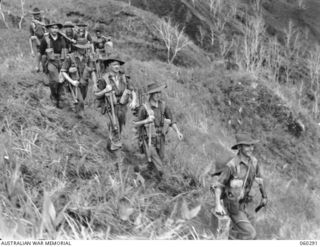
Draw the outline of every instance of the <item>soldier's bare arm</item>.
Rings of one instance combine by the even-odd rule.
[[[71,58],[69,57],[67,57],[64,62],[62,66],[61,71],[65,79],[74,86],[76,86],[76,88],[79,84],[79,82],[75,80],[72,79],[67,72],[68,72],[68,71],[71,66]]]
[[[32,24],[33,25],[32,23],[30,26],[30,35],[29,42],[31,53],[32,57],[33,56],[35,55],[33,47],[33,41],[36,37],[34,31]]]
[[[180,141],[183,140],[183,135],[180,131],[175,121],[174,120],[173,115],[169,107],[167,105],[164,112],[164,115],[166,119],[170,119],[171,121],[170,125],[174,130],[177,134],[178,138]]]
[[[267,194],[265,188],[264,179],[263,181],[260,165],[258,162],[256,169],[255,183],[256,182],[257,182],[259,186],[259,188],[262,198],[261,204],[266,205],[267,203]]]
[[[221,173],[217,181],[212,185],[212,189],[214,190],[215,196],[215,211],[217,214],[224,215],[226,214],[226,212],[221,203],[221,196],[225,187],[225,186],[229,181],[231,179],[231,175],[232,173],[231,169],[227,164]]]

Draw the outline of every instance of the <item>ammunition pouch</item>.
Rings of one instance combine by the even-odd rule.
[[[54,53],[53,48],[47,48],[46,51],[47,57],[49,61],[56,60],[60,60],[61,58],[61,54]]]

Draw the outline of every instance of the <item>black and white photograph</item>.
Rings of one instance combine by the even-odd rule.
[[[149,240],[142,244],[182,245],[191,243],[220,246],[260,244],[280,246],[281,241],[286,246],[317,246],[320,233],[320,0],[0,0],[0,245],[76,246],[117,244],[123,240],[131,240],[125,245],[140,245],[139,240]],[[191,242],[187,240],[206,240],[199,242]]]

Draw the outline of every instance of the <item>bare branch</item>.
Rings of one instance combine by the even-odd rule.
[[[22,29],[22,23],[25,16],[25,9],[24,11],[25,0],[21,0],[21,15],[19,25],[19,29]]]
[[[184,29],[183,27],[180,31],[179,29],[179,25],[173,25],[171,19],[168,19],[168,21],[166,21],[162,19],[155,25],[154,24],[154,28],[156,31],[160,36],[165,44],[165,45],[167,49],[167,59],[168,63],[172,63],[174,60],[179,51],[180,51],[190,44],[190,40],[184,35]]]
[[[4,22],[4,23],[7,29],[8,28],[9,29],[8,23],[7,23],[4,12],[3,13],[2,5],[3,1],[1,0],[0,1],[0,13]]]

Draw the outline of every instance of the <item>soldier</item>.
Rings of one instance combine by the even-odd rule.
[[[61,108],[60,102],[61,98],[61,94],[63,93],[63,85],[61,82],[61,78],[59,77],[59,73],[67,52],[66,47],[65,39],[59,32],[63,25],[57,22],[53,22],[45,27],[49,30],[49,34],[44,37],[41,42],[40,47],[40,53],[42,56],[42,62],[44,65],[45,71],[48,76],[51,93],[50,98],[52,102],[57,108]]]
[[[86,23],[82,22],[81,22],[77,24],[76,24],[78,32],[77,33],[78,38],[85,39],[90,43],[92,43],[92,38],[90,34],[87,29],[88,25]]]
[[[112,43],[111,38],[110,36],[106,36],[108,37],[102,35],[103,27],[99,24],[97,24],[94,29],[95,31],[96,36],[93,40],[94,50],[98,57],[103,57],[111,55],[112,51],[113,44]]]
[[[111,143],[110,151],[116,151],[120,150],[122,146],[121,135],[124,126],[126,122],[127,106],[128,104],[131,109],[136,107],[136,103],[137,99],[136,94],[132,85],[127,79],[126,75],[120,71],[120,66],[126,63],[120,59],[118,55],[114,54],[107,58],[100,58],[97,60],[103,62],[105,66],[110,71],[102,74],[102,79],[98,80],[98,84],[94,84],[94,88],[95,96],[99,99],[101,108],[101,113],[103,114],[107,113],[110,120],[108,125]],[[132,97],[131,103],[129,104],[129,99],[131,95]]]
[[[38,8],[34,8],[32,12],[31,13],[33,16],[32,21],[29,28],[30,32],[30,36],[29,43],[31,51],[31,55],[36,57],[36,63],[35,70],[36,72],[40,72],[41,57],[39,50],[41,41],[43,38],[46,31],[45,24],[46,26],[45,19],[41,16],[41,12]]]
[[[259,164],[256,158],[253,155],[254,145],[260,141],[251,139],[248,134],[236,134],[236,144],[230,149],[238,150],[237,155],[228,162],[222,171],[216,183],[214,183],[212,187],[215,193],[216,202],[215,209],[216,214],[220,215],[224,215],[228,214],[231,219],[231,224],[229,234],[229,239],[234,239],[251,240],[256,238],[256,231],[254,227],[254,216],[250,209],[252,207],[248,207],[253,200],[252,196],[249,194],[254,181],[258,183],[262,197],[262,199],[259,207],[264,207],[267,203],[267,195],[263,185],[263,181]],[[222,198],[226,210],[222,207],[221,200]]]
[[[146,155],[148,160],[148,166],[149,170],[154,171],[156,179],[159,181],[161,180],[163,166],[163,162],[165,151],[165,139],[166,131],[164,127],[165,125],[165,119],[170,120],[169,126],[173,128],[177,134],[179,141],[183,140],[183,134],[179,130],[175,122],[170,108],[165,101],[161,100],[162,93],[163,89],[167,87],[166,85],[161,85],[158,83],[152,83],[147,86],[147,94],[149,97],[147,101],[143,104],[138,113],[138,121],[133,124],[138,128],[138,132],[140,137],[140,141],[142,145],[143,151]]]
[[[69,90],[73,98],[74,104],[79,106],[80,109],[75,109],[78,114],[78,110],[83,111],[84,107],[83,101],[86,99],[88,88],[90,78],[96,84],[95,66],[93,61],[88,54],[88,50],[91,46],[87,42],[87,40],[83,39],[77,41],[77,44],[72,44],[76,49],[75,53],[68,54],[62,66],[61,71],[65,79],[69,82],[68,85]],[[77,92],[80,91],[80,93]]]
[[[75,46],[72,44],[75,44],[77,39],[78,39],[77,36],[76,32],[74,30],[74,24],[70,21],[66,21],[63,26],[64,30],[64,31],[68,53],[72,53],[76,51],[77,50]]]

